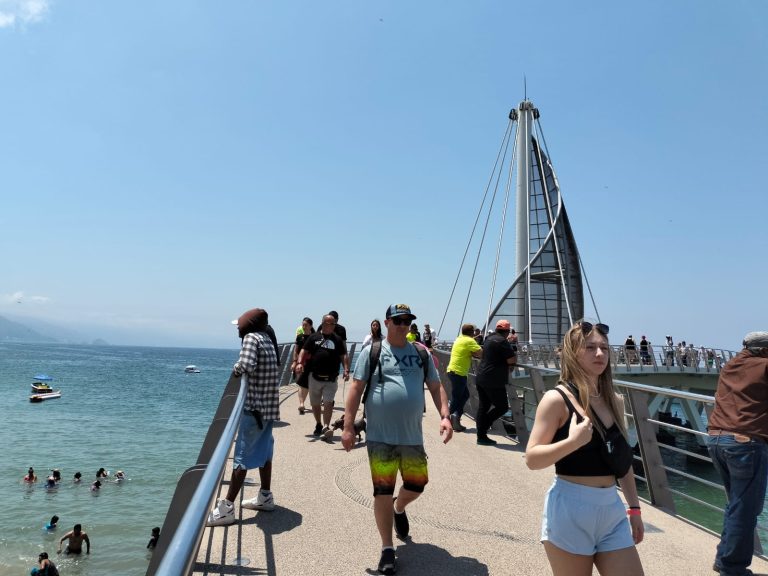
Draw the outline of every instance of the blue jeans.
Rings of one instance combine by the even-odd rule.
[[[448,371],[448,376],[451,383],[451,397],[449,406],[450,412],[460,418],[463,414],[465,405],[470,396],[467,385],[467,376],[462,376]]]
[[[751,573],[746,570],[751,563],[754,550],[754,533],[758,516],[763,508],[768,480],[768,444],[760,441],[737,442],[733,435],[724,434],[720,436],[711,436],[708,441],[708,450],[715,466],[723,481],[728,501],[724,514],[723,528],[714,563],[720,570],[721,576],[740,576]]]

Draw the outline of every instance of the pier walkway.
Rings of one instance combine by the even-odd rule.
[[[337,431],[332,444],[313,438],[314,420],[310,413],[298,415],[295,384],[281,388],[281,421],[275,428],[276,443],[272,487],[277,507],[271,513],[242,510],[236,502],[238,522],[228,527],[206,528],[193,573],[202,575],[337,576],[375,574],[381,546],[372,511],[372,490],[364,441],[350,453],[344,451]],[[553,479],[553,470],[529,471],[524,462],[524,447],[498,433],[491,435],[500,442],[496,447],[476,446],[472,420],[464,418],[469,431],[458,434],[445,446],[438,435],[439,418],[430,400],[424,421],[425,445],[429,458],[430,481],[422,497],[408,507],[412,534],[406,542],[396,541],[399,575],[551,575],[539,536],[541,512],[545,492]],[[646,504],[642,507],[647,537],[638,548],[647,576],[709,576],[718,538]],[[258,471],[253,470],[238,498],[254,498],[258,489]],[[755,573],[768,575],[768,562],[755,557],[751,568]],[[220,492],[225,493],[231,471],[230,458]],[[335,410],[340,417],[344,408],[340,401]],[[336,400],[342,400],[342,380]]]

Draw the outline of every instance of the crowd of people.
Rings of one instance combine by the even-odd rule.
[[[446,371],[451,384],[450,402],[438,374],[435,357],[429,353],[436,336],[427,324],[421,333],[408,304],[388,305],[383,321],[374,318],[355,366],[351,370],[345,331],[334,311],[323,316],[318,332],[309,318],[303,320],[290,366],[299,387],[307,390],[299,399],[301,415],[308,396],[315,423],[312,436],[330,441],[333,436],[330,419],[340,378],[351,381],[346,393],[341,443],[348,452],[357,445],[360,406],[367,422],[366,443],[374,500],[374,520],[381,540],[379,574],[395,574],[397,565],[393,536],[405,540],[411,531],[406,509],[424,493],[429,477],[423,435],[424,385],[440,417],[438,433],[447,444],[455,433],[467,430],[461,422],[468,396],[467,377],[473,358],[479,359],[476,381],[479,401],[476,422],[477,445],[495,445],[487,433],[492,423],[509,409],[506,394],[509,371],[516,363],[517,335],[507,320],[498,320],[494,330],[480,339],[476,326],[466,323],[454,342]],[[560,381],[539,402],[525,455],[529,469],[555,468],[555,479],[545,498],[540,538],[554,575],[591,575],[594,567],[603,575],[639,576],[644,572],[636,546],[645,538],[641,506],[636,487],[622,399],[613,386],[607,324],[578,321],[566,332],[561,349]],[[729,495],[725,524],[714,567],[723,576],[747,574],[757,513],[762,509],[766,480],[768,425],[768,332],[745,338],[745,351],[721,374],[715,411],[710,422],[710,451]],[[232,474],[225,498],[218,500],[207,518],[209,527],[235,523],[235,503],[248,469],[258,468],[261,484],[257,497],[242,501],[241,508],[265,511],[276,509],[271,487],[275,421],[279,420],[279,363],[275,338],[269,334],[268,312],[258,308],[247,311],[237,321],[242,347],[232,374],[248,376],[248,391],[235,446]],[[728,454],[734,450],[760,454],[745,480]],[[640,362],[651,345],[643,336],[639,350]],[[744,401],[750,391],[755,399]]]

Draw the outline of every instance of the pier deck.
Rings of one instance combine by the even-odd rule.
[[[372,512],[372,490],[364,443],[349,453],[344,451],[337,431],[332,444],[313,438],[314,420],[310,413],[298,415],[295,384],[281,389],[281,421],[275,428],[276,443],[272,487],[277,508],[271,512],[242,511],[237,501],[238,522],[231,526],[206,529],[193,573],[203,575],[334,575],[375,574],[381,545]],[[491,435],[500,442],[496,447],[476,446],[472,420],[464,418],[469,431],[458,434],[445,446],[438,435],[438,415],[430,404],[424,421],[425,445],[429,458],[430,481],[422,497],[408,507],[412,536],[404,543],[395,538],[399,575],[542,575],[551,574],[539,536],[543,497],[553,478],[553,470],[529,471],[524,462],[524,447],[499,435]],[[643,505],[646,539],[638,548],[647,576],[716,574],[711,569],[718,538],[648,505]],[[244,486],[239,498],[254,498],[258,489],[258,470],[247,475],[256,484]],[[768,574],[768,562],[756,558],[751,566],[755,574]],[[230,459],[221,489],[225,494],[231,469]],[[335,417],[343,414],[342,402],[338,402]],[[337,400],[343,399],[341,380]]]

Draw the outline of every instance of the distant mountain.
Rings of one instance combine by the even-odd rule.
[[[50,336],[46,336],[20,323],[12,321],[4,317],[0,316],[0,341],[25,342],[57,342],[58,340]]]
[[[110,345],[105,340],[98,338],[94,339],[74,330],[33,318],[21,317],[14,315],[9,315],[5,317],[0,316],[0,341],[34,342],[76,344],[88,344],[104,346]]]

